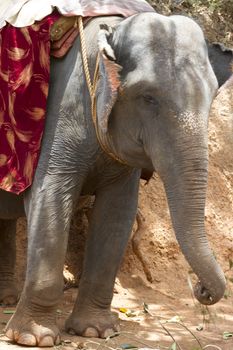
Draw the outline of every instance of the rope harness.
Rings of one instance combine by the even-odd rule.
[[[97,56],[95,70],[93,79],[93,83],[91,80],[89,67],[88,62],[86,45],[83,25],[83,21],[82,16],[78,16],[78,24],[80,36],[81,50],[83,65],[84,71],[89,92],[91,100],[91,106],[92,118],[94,125],[96,133],[97,139],[103,151],[109,155],[110,157],[119,162],[125,165],[127,165],[127,163],[121,159],[115,154],[103,143],[99,134],[97,119],[97,114],[96,93],[97,85],[99,77],[99,64],[100,58],[99,53]]]

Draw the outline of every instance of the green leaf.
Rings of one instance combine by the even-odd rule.
[[[177,350],[177,344],[174,342],[169,349],[170,350]]]
[[[223,338],[224,340],[228,340],[228,339],[233,337],[233,332],[224,332],[223,334]]]
[[[5,310],[4,309],[3,314],[14,314],[15,312],[15,310]]]

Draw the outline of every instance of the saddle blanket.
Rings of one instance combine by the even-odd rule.
[[[125,17],[141,12],[153,12],[153,8],[144,0],[97,0],[93,1],[85,0],[0,0],[0,7],[0,137],[0,189],[19,194],[31,185],[38,161],[45,120],[47,98],[49,87],[50,59],[51,48],[50,35],[51,27],[62,15],[70,17],[80,15],[86,17],[105,15],[121,15]]]
[[[4,26],[6,22],[16,27],[22,27],[31,25],[36,21],[38,21],[44,18],[48,15],[52,13],[55,8],[57,9],[59,13],[65,16],[73,16],[92,17],[104,15],[111,15],[118,14],[127,17],[137,13],[153,11],[153,8],[144,0],[77,0],[5,0],[1,0],[0,5],[0,28]]]

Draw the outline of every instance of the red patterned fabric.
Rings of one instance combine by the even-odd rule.
[[[55,13],[28,27],[16,28],[8,24],[0,30],[0,188],[4,190],[19,194],[31,185],[38,159],[45,118],[46,104],[48,93],[49,74],[50,68],[50,44],[49,37],[50,27],[59,16]]]
[[[46,102],[48,94],[50,63],[50,53],[56,57],[64,55],[71,46],[78,33],[77,29],[71,29],[60,42],[54,43],[50,52],[50,29],[55,20],[59,18],[60,14],[67,16],[81,15],[86,17],[105,15],[119,14],[126,17],[136,13],[155,10],[144,0],[97,0],[93,1],[85,0],[53,0],[49,2],[45,0],[5,0],[1,4],[0,0],[0,9],[4,10],[0,15],[0,148],[0,189],[19,194],[31,185],[38,161],[45,120]],[[49,15],[55,8],[59,12],[54,12]],[[41,19],[40,23],[35,21]]]

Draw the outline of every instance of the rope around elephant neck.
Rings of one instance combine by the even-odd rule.
[[[119,162],[125,165],[127,165],[127,163],[121,159],[116,155],[110,151],[108,147],[103,143],[99,134],[97,119],[96,91],[97,85],[97,84],[99,77],[99,62],[100,58],[98,53],[97,56],[95,70],[93,79],[93,83],[91,80],[89,67],[88,62],[86,45],[84,32],[82,16],[78,16],[78,24],[80,37],[81,49],[82,58],[84,71],[86,79],[87,85],[91,99],[91,106],[92,118],[94,125],[96,133],[97,139],[103,151],[109,155],[110,157]]]
[[[81,48],[82,58],[83,62],[83,66],[85,74],[87,84],[91,99],[92,104],[93,106],[93,100],[95,99],[95,95],[99,74],[99,55],[97,55],[96,65],[95,70],[94,76],[93,83],[92,83],[90,75],[89,67],[88,63],[86,46],[85,39],[83,23],[82,16],[78,16],[78,23],[80,36]]]

